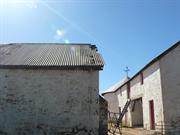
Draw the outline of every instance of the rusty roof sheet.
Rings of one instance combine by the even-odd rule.
[[[97,51],[97,50],[96,46],[88,44],[81,45],[75,44],[67,44],[69,45],[63,44],[40,44],[36,43],[38,44],[8,44],[0,45],[0,67],[27,67],[58,67],[62,67],[66,68],[71,67],[91,67],[89,68],[95,67],[98,69],[102,69],[104,64],[103,60],[101,56]]]

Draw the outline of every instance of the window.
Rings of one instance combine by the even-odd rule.
[[[144,83],[144,79],[143,72],[141,72],[140,75],[140,80],[142,86]]]
[[[127,85],[127,98],[130,98],[130,82],[128,82]]]

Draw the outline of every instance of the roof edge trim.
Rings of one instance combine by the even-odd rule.
[[[36,65],[38,66],[34,65],[0,65],[0,69],[24,69],[31,70],[29,69],[34,70],[39,70],[37,69],[42,70],[42,69],[45,70],[103,70],[103,66],[51,66],[41,65],[43,66]]]
[[[131,78],[123,84],[118,88],[115,90],[111,92],[105,92],[101,94],[103,95],[111,93],[116,93],[114,92],[118,91],[119,88],[121,88],[132,80],[137,76],[143,71],[153,64],[167,54],[172,50],[179,46],[180,45],[180,41],[177,42],[166,50],[152,60],[147,64],[140,70]]]

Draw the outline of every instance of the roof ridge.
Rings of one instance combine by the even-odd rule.
[[[26,42],[28,43],[6,43],[0,44],[1,45],[82,45],[95,46],[93,44],[87,43],[67,43],[69,44],[65,43],[30,43]]]
[[[172,50],[179,46],[180,45],[180,41],[177,42],[167,49],[161,53],[153,59],[140,70],[131,78],[120,86],[119,88],[124,86],[126,84],[132,80],[144,70],[151,65],[160,59],[167,54]],[[117,90],[110,92],[105,92],[101,94],[103,95],[107,93],[113,93],[117,91]],[[113,86],[116,85],[115,83]]]

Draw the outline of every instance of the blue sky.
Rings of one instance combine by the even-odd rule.
[[[180,40],[180,0],[0,0],[0,43],[29,42],[45,42],[68,43],[89,43],[97,45],[99,51],[102,55],[106,63],[104,69],[100,74],[100,93],[102,92],[118,81],[124,78],[125,76],[124,70],[127,65],[130,69],[130,76],[132,76],[151,60],[156,56],[178,41]]]

